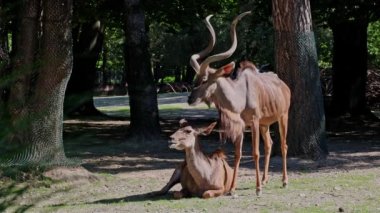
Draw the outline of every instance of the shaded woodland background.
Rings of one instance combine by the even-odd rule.
[[[230,22],[235,15],[243,11],[251,10],[253,15],[240,23],[238,30],[239,43],[237,51],[229,60],[251,60],[264,70],[277,70],[280,77],[286,79],[290,76],[289,67],[278,63],[281,56],[279,45],[285,40],[284,33],[276,24],[276,20],[292,26],[283,17],[274,18],[272,4],[261,0],[185,1],[116,0],[84,1],[61,0],[54,2],[33,0],[0,1],[0,111],[0,156],[4,165],[35,164],[72,164],[63,151],[62,124],[64,116],[103,116],[94,106],[93,97],[100,95],[128,95],[130,99],[131,113],[126,140],[153,140],[161,136],[160,118],[157,103],[157,93],[190,91],[194,73],[189,64],[189,57],[207,45],[207,31],[201,20],[209,14],[215,14],[212,21],[217,33],[217,45],[214,52],[218,53],[228,48],[230,44],[228,34]],[[317,56],[303,67],[297,66],[302,71],[301,78],[286,81],[291,87],[309,78],[307,85],[314,84],[308,97],[317,97],[308,103],[312,105],[321,104],[322,108],[296,109],[306,115],[315,113],[320,115],[317,120],[307,119],[302,125],[311,132],[319,131],[319,127],[307,127],[313,122],[318,122],[324,134],[325,119],[344,119],[348,116],[359,119],[379,120],[372,113],[379,110],[380,84],[380,5],[376,0],[362,1],[346,1],[342,0],[322,1],[311,0],[294,3],[304,5],[305,10],[295,11],[301,15],[310,9],[312,18],[311,23],[293,22],[303,26],[309,26],[311,30],[299,31],[290,27],[288,47],[303,48],[307,39],[311,56],[316,49]],[[317,135],[316,142],[300,139],[293,146],[292,155],[321,152],[327,153],[326,142],[320,142]],[[294,99],[293,103],[303,103],[304,99]],[[287,1],[274,1],[279,7]],[[307,97],[296,93],[294,97]],[[301,57],[293,60],[307,60]]]

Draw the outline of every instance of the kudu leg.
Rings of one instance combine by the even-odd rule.
[[[264,171],[262,179],[262,184],[264,185],[268,183],[269,179],[269,167],[271,151],[273,142],[272,141],[271,136],[270,138],[269,126],[260,126],[260,132],[262,136],[264,142],[265,154],[265,164]]]
[[[154,192],[153,191],[152,195],[163,195],[167,193],[172,187],[178,183],[180,183],[180,180],[183,169],[185,167],[186,163],[187,162],[184,162],[176,168],[171,177],[169,181],[160,191]]]
[[[235,157],[234,168],[232,184],[231,192],[232,194],[235,190],[237,185],[237,179],[240,162],[242,153],[242,146],[244,134],[242,131],[241,135],[238,136],[234,142],[235,150]]]
[[[287,139],[286,141],[287,135],[288,117],[288,115],[284,115],[286,116],[282,116],[279,121],[279,128],[281,144],[282,159],[283,165],[282,164],[283,170],[283,180],[282,178],[283,183],[283,187],[285,187],[288,185],[287,166],[287,152],[288,148],[287,143]]]
[[[253,159],[255,163],[256,177],[256,193],[258,196],[261,195],[262,187],[260,177],[260,171],[259,160],[260,156],[259,145],[259,120],[255,118],[254,118],[251,126],[252,144],[252,153]]]

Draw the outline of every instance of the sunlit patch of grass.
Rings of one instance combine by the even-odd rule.
[[[334,187],[343,187],[347,189],[354,188],[362,187],[366,187],[372,184],[375,180],[375,174],[354,174],[350,173],[348,174],[342,174],[323,177],[324,178],[318,177],[312,177],[298,178],[291,181],[291,185],[293,189],[305,189],[318,191],[322,191],[328,189],[334,189]]]
[[[201,105],[193,107],[188,106],[188,104],[180,103],[175,103],[173,104],[162,104],[158,106],[158,109],[161,110],[171,110],[190,109],[207,109],[209,108],[205,105]],[[99,110],[106,112],[116,112],[114,111],[121,112],[128,112],[128,114],[130,110],[130,106],[108,106],[106,107],[98,107]]]
[[[86,212],[106,210],[121,211],[128,209],[132,212],[137,211],[152,212],[231,212],[234,210],[242,212],[307,212],[311,213],[332,212],[337,212],[340,207],[349,212],[371,212],[376,211],[378,200],[376,200],[378,193],[373,190],[372,197],[364,196],[362,201],[357,200],[353,203],[346,203],[344,200],[350,193],[355,192],[354,188],[361,188],[375,184],[372,182],[376,180],[375,173],[370,173],[351,172],[349,173],[322,173],[317,176],[308,175],[291,178],[289,187],[285,189],[281,187],[281,175],[274,175],[269,183],[263,189],[263,194],[260,198],[255,195],[255,183],[254,179],[241,179],[239,183],[237,191],[238,197],[234,198],[231,196],[223,196],[211,199],[189,198],[178,200],[173,199],[171,194],[165,196],[150,198],[143,195],[145,192],[160,188],[162,184],[158,179],[152,178],[145,178],[143,182],[140,178],[123,178],[122,180],[116,176],[105,173],[97,174],[103,180],[82,186],[80,190],[72,188],[64,192],[66,199],[60,199],[58,204],[53,203],[39,207],[35,206],[30,209],[32,210],[48,212],[63,211],[71,211]],[[24,196],[39,196],[44,197],[49,194],[48,188],[32,190],[33,194],[28,193]],[[334,201],[330,199],[317,199],[321,196],[329,197],[329,194],[334,194],[340,198]],[[112,188],[107,191],[97,190],[90,192],[94,189],[103,188],[105,183]],[[115,194],[115,186],[122,186],[121,191]],[[52,191],[66,188],[61,184],[59,187],[53,187]],[[334,186],[341,186],[341,189],[334,191]],[[299,195],[305,192],[305,197]],[[89,198],[84,198],[85,194]]]
[[[322,204],[322,206],[316,206],[302,207],[294,209],[293,208],[293,212],[298,213],[305,213],[303,212],[312,213],[323,213],[330,212],[325,209],[325,206],[326,208],[325,204]],[[329,206],[332,204],[326,204]]]
[[[359,204],[353,204],[349,206],[349,209],[351,209],[353,213],[354,212],[360,213],[375,212],[380,212],[380,198],[375,199],[374,197],[371,201],[364,202]]]
[[[206,105],[204,105],[194,106],[194,107],[184,103],[175,103],[173,104],[162,104],[158,106],[159,111],[161,112],[165,112],[178,111],[188,109],[208,109],[210,108]],[[106,114],[113,115],[126,116],[130,115],[130,106],[109,106],[105,107],[98,107],[97,109]]]

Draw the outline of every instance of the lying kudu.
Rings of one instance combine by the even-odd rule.
[[[269,131],[269,126],[275,122],[279,123],[282,156],[283,162],[283,184],[284,188],[288,184],[286,156],[287,156],[287,144],[286,140],[287,132],[288,114],[291,94],[287,85],[275,74],[271,72],[267,73],[260,73],[253,63],[246,61],[241,62],[236,79],[232,79],[228,77],[234,68],[236,63],[232,62],[220,68],[216,69],[210,67],[211,63],[225,59],[231,56],[236,49],[237,45],[236,26],[239,20],[251,12],[245,12],[236,17],[231,24],[231,35],[232,45],[230,49],[223,53],[207,57],[200,65],[197,60],[205,58],[207,54],[211,52],[215,43],[215,33],[209,21],[209,16],[205,23],[211,34],[211,38],[208,47],[201,52],[192,56],[190,62],[193,68],[196,72],[196,77],[194,81],[194,87],[188,99],[189,105],[196,105],[201,102],[214,103],[220,112],[221,122],[221,127],[224,132],[222,136],[227,136],[234,142],[235,148],[235,155],[233,185],[233,191],[236,187],[237,177],[242,151],[243,133],[246,125],[251,128],[252,136],[252,155],[255,162],[256,174],[256,191],[258,195],[262,192],[262,181],[265,185],[269,179],[268,172],[272,141]],[[259,131],[263,137],[265,148],[265,168],[261,183],[260,177],[259,160],[260,155],[259,150]]]
[[[181,183],[183,190],[174,192],[174,197],[178,199],[185,197],[194,196],[209,198],[216,197],[230,192],[232,184],[233,171],[228,164],[225,159],[226,158],[222,151],[218,150],[209,156],[206,156],[202,151],[198,139],[198,135],[209,135],[216,124],[216,121],[206,128],[198,129],[194,129],[186,123],[181,125],[181,128],[171,135],[170,148],[185,151],[186,155],[185,161],[175,170],[169,181],[160,191],[153,193],[155,195],[159,195],[166,194],[176,183]]]

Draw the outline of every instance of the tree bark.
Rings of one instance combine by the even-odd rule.
[[[10,62],[8,50],[7,45],[7,33],[5,28],[4,17],[5,16],[4,11],[4,7],[3,2],[4,1],[0,0],[0,120],[1,118],[4,110],[3,109],[6,99],[5,95],[6,91],[6,72]]]
[[[65,98],[65,112],[69,114],[73,114],[77,113],[83,115],[97,115],[101,114],[95,107],[93,99],[94,93],[94,88],[96,77],[96,64],[99,58],[102,48],[104,39],[103,30],[100,21],[95,21],[82,24],[78,41],[74,43],[74,56],[73,71],[69,83],[68,82],[67,94]]]
[[[62,133],[63,133],[63,105],[64,95],[67,84],[72,68],[72,43],[71,30],[72,0],[61,0],[51,1],[45,0],[42,5],[43,12],[42,25],[38,23],[39,18],[31,18],[30,14],[41,14],[41,12],[31,13],[24,13],[25,23],[34,24],[42,27],[39,50],[36,45],[28,51],[18,48],[16,53],[20,54],[24,53],[30,54],[27,61],[18,61],[18,67],[28,67],[38,62],[39,66],[34,68],[29,82],[18,82],[22,88],[26,88],[27,92],[22,98],[22,108],[18,107],[16,111],[12,111],[12,133],[5,138],[7,143],[5,149],[0,149],[2,163],[6,165],[64,165],[68,162],[64,153]],[[30,40],[33,44],[37,43],[38,30],[28,31],[23,28],[20,32],[18,42],[24,43],[32,36],[35,40]],[[40,1],[30,0],[23,5],[28,8],[36,8],[41,5]],[[10,106],[14,105],[19,106],[20,103],[10,102]],[[16,99],[10,99],[10,101],[19,101]],[[16,56],[19,60],[24,57]],[[35,9],[33,12],[41,10]],[[33,23],[28,22],[33,19]],[[13,73],[18,70],[12,70]],[[16,45],[20,47],[20,43]],[[38,50],[39,54],[35,54]]]
[[[276,70],[280,78],[284,80],[289,86],[292,92],[291,105],[289,115],[289,127],[287,140],[289,144],[289,154],[296,155],[306,155],[315,158],[319,158],[324,157],[327,153],[327,147],[325,133],[325,120],[323,100],[320,84],[317,56],[311,17],[310,4],[309,0],[272,0],[273,8],[273,14],[275,33],[275,52]]]
[[[367,77],[367,61],[368,57],[367,44],[367,30],[368,22],[358,19],[356,20],[349,20],[332,25],[334,43],[333,50],[333,90],[332,111],[332,115],[340,115],[348,112],[352,115],[356,115],[368,113],[369,111],[367,107],[365,94]]]
[[[192,85],[194,79],[195,73],[195,72],[191,66],[189,65],[187,66],[186,67],[186,72],[184,82],[189,83],[187,84]]]
[[[141,0],[125,0],[125,32],[126,36],[125,53],[126,75],[128,86],[128,92],[130,99],[131,122],[129,132],[130,136],[148,140],[156,139],[160,133],[159,119],[156,89],[150,63],[150,56],[148,52],[148,39],[145,27],[145,17]]]
[[[9,109],[13,120],[17,120],[16,118],[22,114],[23,110],[26,106],[31,90],[31,80],[33,74],[35,74],[35,70],[38,65],[38,61],[36,59],[38,52],[38,44],[39,24],[40,24],[39,20],[41,11],[40,4],[41,0],[26,0],[22,6],[20,7],[17,21],[18,29],[14,32],[15,36],[15,41],[13,49],[14,54],[12,58],[12,75],[16,76],[10,91]]]

